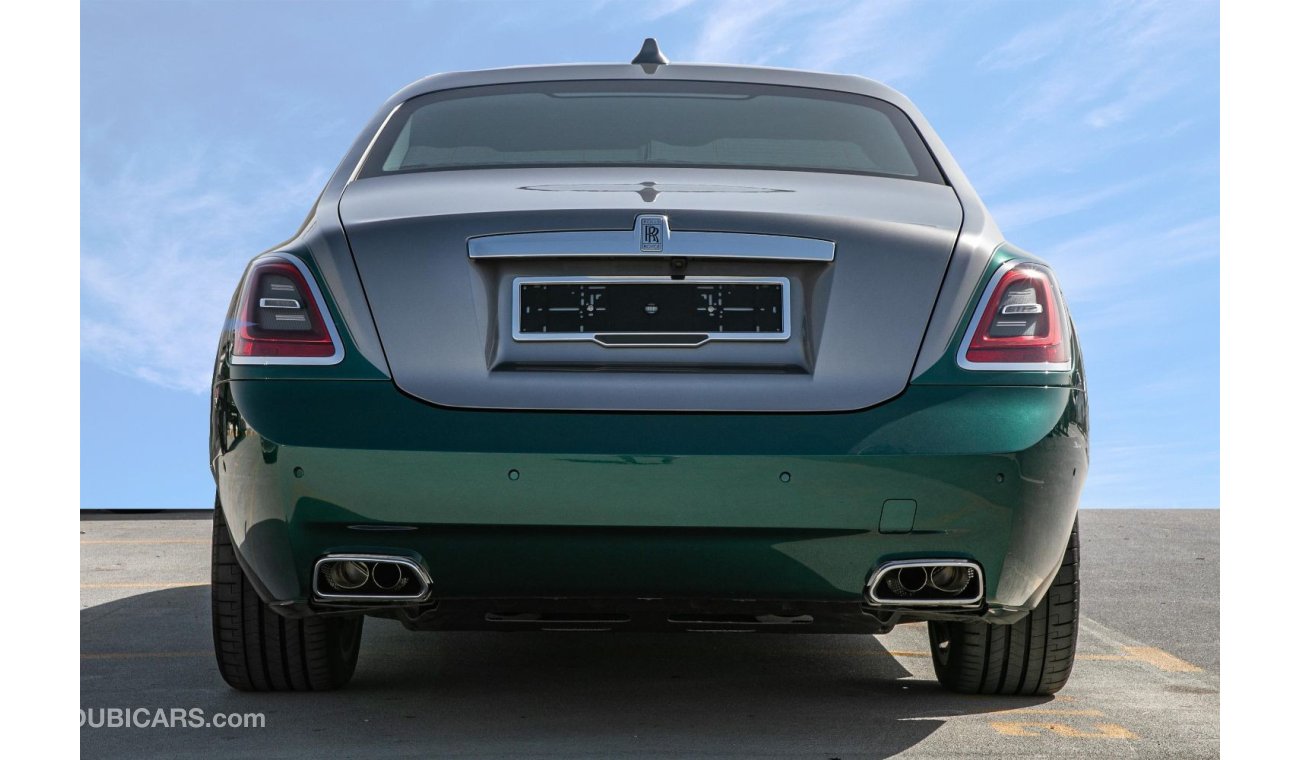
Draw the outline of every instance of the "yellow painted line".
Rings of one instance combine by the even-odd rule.
[[[81,660],[111,660],[157,658],[175,658],[212,657],[212,651],[195,651],[189,652],[181,651],[179,652],[113,652],[81,653]]]
[[[83,545],[133,545],[138,544],[142,545],[155,544],[210,544],[210,539],[84,539],[79,542]]]
[[[865,655],[875,657],[890,657],[901,658],[905,657],[916,658],[928,658],[932,656],[929,651],[903,651],[889,650],[887,651],[881,651],[867,652]],[[851,651],[848,647],[842,651]],[[855,653],[857,648],[852,648]]]
[[[1109,654],[1101,653],[1077,654],[1075,659],[1091,661],[1141,661],[1172,672],[1200,672],[1201,669],[1154,647],[1125,647],[1126,654]],[[932,657],[929,651],[909,651],[889,650],[883,654],[895,657],[926,658]]]
[[[1103,713],[1099,710],[1091,709],[1078,709],[1074,710],[1070,709],[1044,708],[1021,708],[1008,711],[1002,714],[1014,716],[1023,714],[1046,715],[1076,716],[1085,717],[1102,717]]]
[[[80,589],[133,589],[137,588],[144,589],[190,587],[204,586],[209,585],[209,581],[202,581],[200,582],[170,582],[148,583],[97,583],[81,584]]]
[[[1124,649],[1128,658],[1146,663],[1168,672],[1202,672],[1202,669],[1155,647],[1126,647]]]
[[[1135,734],[1123,727],[1113,723],[1093,723],[1090,730],[1061,723],[1043,722],[1023,722],[991,721],[990,725],[1001,735],[1024,737],[1038,737],[1051,734],[1071,738],[1132,740],[1138,738]]]

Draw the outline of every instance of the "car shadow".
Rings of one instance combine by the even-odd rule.
[[[931,680],[916,680],[882,644],[891,639],[862,635],[409,632],[393,621],[368,618],[356,677],[346,689],[330,693],[250,694],[233,691],[221,681],[212,657],[207,587],[184,587],[145,593],[82,610],[81,707],[166,708],[200,708],[206,713],[264,713],[265,729],[82,728],[82,753],[95,756],[238,754],[339,755],[611,756],[616,754],[850,757],[884,758],[918,744],[955,716],[1028,707],[1049,698],[972,697],[949,694]]]

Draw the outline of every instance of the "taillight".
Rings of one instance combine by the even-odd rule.
[[[976,317],[968,331],[959,353],[959,363],[963,368],[977,370],[1069,370],[1071,359],[1069,323],[1060,294],[1050,270],[1040,265],[1023,262],[1010,262],[998,270],[984,294],[976,311]]]
[[[245,281],[234,331],[232,362],[247,364],[334,364],[342,358],[341,344],[314,281],[302,261],[285,254],[273,254],[254,261]]]

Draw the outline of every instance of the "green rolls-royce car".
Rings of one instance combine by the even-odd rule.
[[[295,236],[251,260],[231,301],[212,380],[211,467],[216,483],[212,576],[213,641],[221,676],[238,690],[320,690],[342,686],[354,674],[365,616],[394,618],[412,630],[619,630],[885,633],[901,622],[928,621],[935,671],[944,686],[963,693],[1048,694],[1063,687],[1072,667],[1078,622],[1077,500],[1088,469],[1087,402],[1080,351],[1063,296],[1050,266],[1007,242],[935,131],[904,96],[867,78],[775,69],[669,63],[650,40],[632,64],[550,66],[442,74],[419,80],[391,97],[359,134]]]

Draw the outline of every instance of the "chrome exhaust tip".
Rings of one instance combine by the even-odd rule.
[[[344,560],[325,564],[322,570],[326,580],[331,587],[342,590],[353,590],[363,587],[371,577],[370,567],[364,562],[352,560]]]
[[[887,575],[885,582],[889,589],[900,597],[911,596],[924,589],[927,583],[928,576],[925,568],[917,566],[909,566],[900,568],[894,572]]]
[[[328,601],[367,602],[401,601],[412,602],[424,601],[430,595],[432,582],[427,572],[416,560],[407,557],[383,555],[327,555],[317,561],[313,574],[313,593],[315,598]]]
[[[408,580],[403,565],[391,562],[377,562],[373,565],[372,580],[375,586],[386,591],[394,591],[400,589]]]
[[[950,607],[978,607],[984,601],[984,588],[982,570],[978,564],[969,560],[935,559],[923,559],[883,563],[869,578],[866,587],[866,599],[870,605],[880,606],[923,607],[939,606]]]
[[[975,570],[971,566],[943,565],[929,567],[927,581],[930,586],[940,592],[952,594],[959,594],[964,591],[974,578]]]

